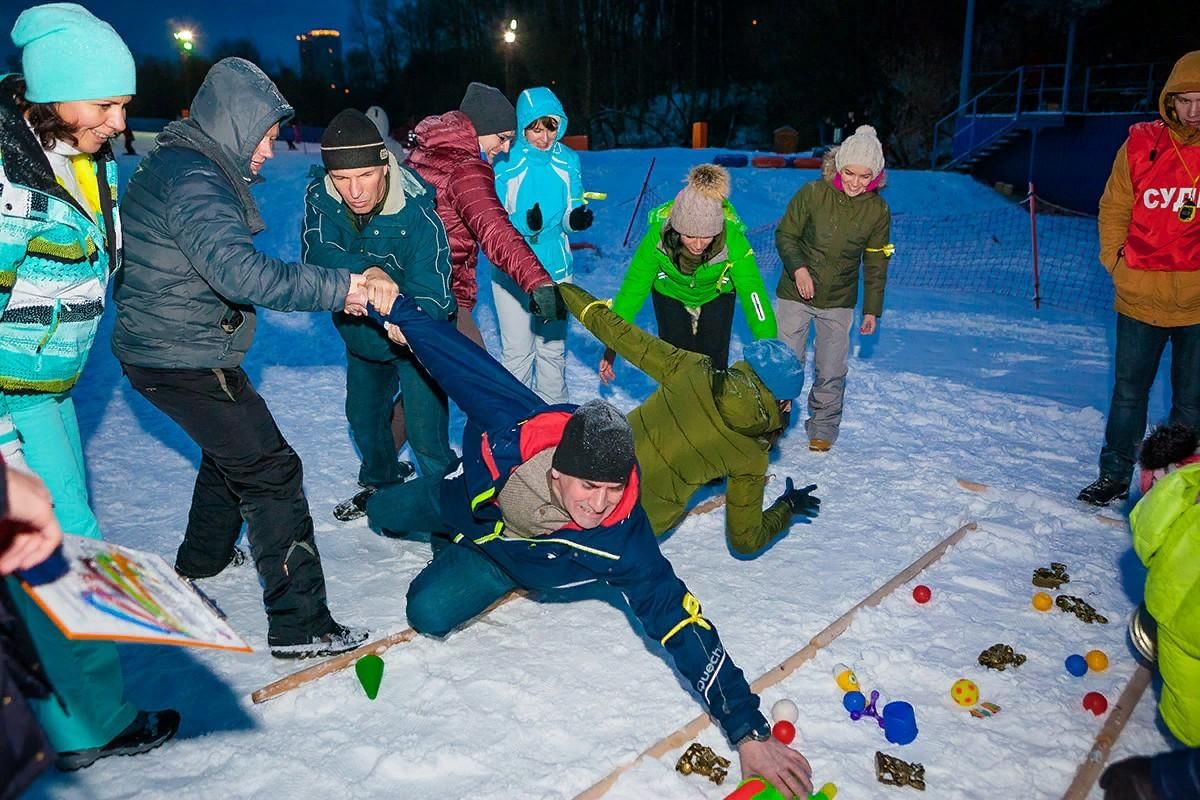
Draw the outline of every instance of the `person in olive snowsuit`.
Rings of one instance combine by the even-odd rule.
[[[709,357],[675,347],[624,320],[580,287],[560,283],[559,288],[569,312],[604,343],[661,384],[658,389],[627,415],[634,432],[637,458],[643,470],[641,500],[655,534],[659,536],[679,522],[693,494],[711,480],[728,478],[726,531],[729,544],[739,555],[757,552],[788,527],[795,515],[815,516],[820,501],[810,495],[816,486],[796,490],[788,478],[786,491],[764,512],[762,505],[770,445],[786,425],[782,410],[803,389],[803,366],[786,345],[774,339],[758,340],[744,347],[744,359],[723,370],[716,369]]]
[[[779,335],[803,360],[810,327],[815,327],[814,378],[809,397],[810,416],[806,425],[812,451],[827,451],[836,440],[841,421],[849,351],[849,335],[859,290],[859,263],[863,268],[865,284],[860,335],[872,335],[882,312],[888,260],[893,249],[890,243],[890,209],[878,193],[885,180],[883,150],[871,126],[861,126],[856,133],[824,156],[823,177],[804,185],[792,199],[776,231],[776,246],[784,266],[777,289]]]

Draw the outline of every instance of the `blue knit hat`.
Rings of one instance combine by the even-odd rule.
[[[128,48],[113,28],[81,6],[73,3],[52,3],[29,8],[20,14],[11,32],[12,41],[22,52],[22,68],[26,85],[26,100],[35,103],[66,102],[132,95],[136,92],[136,72],[133,58]]]
[[[746,345],[743,350],[743,358],[750,366],[778,401],[792,400],[802,392],[804,384],[804,367],[791,348],[777,339],[761,339]]]

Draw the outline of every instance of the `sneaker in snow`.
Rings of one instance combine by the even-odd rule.
[[[1106,476],[1101,476],[1078,493],[1077,499],[1095,506],[1106,506],[1115,500],[1127,498],[1128,490],[1128,482],[1122,482]]]
[[[815,452],[826,452],[830,450],[833,444],[829,440],[817,438],[811,438],[809,442],[809,450]]]
[[[377,487],[365,487],[349,499],[338,504],[332,512],[335,519],[342,522],[348,522],[365,516],[367,503],[370,497],[377,491]]]
[[[330,656],[349,651],[361,646],[368,639],[369,631],[364,628],[352,628],[336,624],[332,632],[310,638],[308,642],[285,645],[271,645],[271,656],[282,659],[299,659]]]
[[[180,715],[174,709],[153,712],[139,711],[132,722],[119,734],[104,746],[59,753],[55,764],[61,771],[72,771],[87,767],[102,758],[117,755],[136,755],[156,748],[174,736],[180,723]]]

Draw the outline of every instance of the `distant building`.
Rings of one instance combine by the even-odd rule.
[[[340,35],[339,31],[331,29],[315,29],[296,36],[299,48],[301,79],[329,85],[332,89],[343,89],[344,75]]]

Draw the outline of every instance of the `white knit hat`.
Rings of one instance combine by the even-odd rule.
[[[876,177],[883,171],[885,163],[881,144],[873,127],[869,125],[862,125],[857,128],[854,134],[844,140],[836,153],[835,162],[836,167],[839,171],[848,165],[854,165],[865,166],[871,170],[872,177]]]

